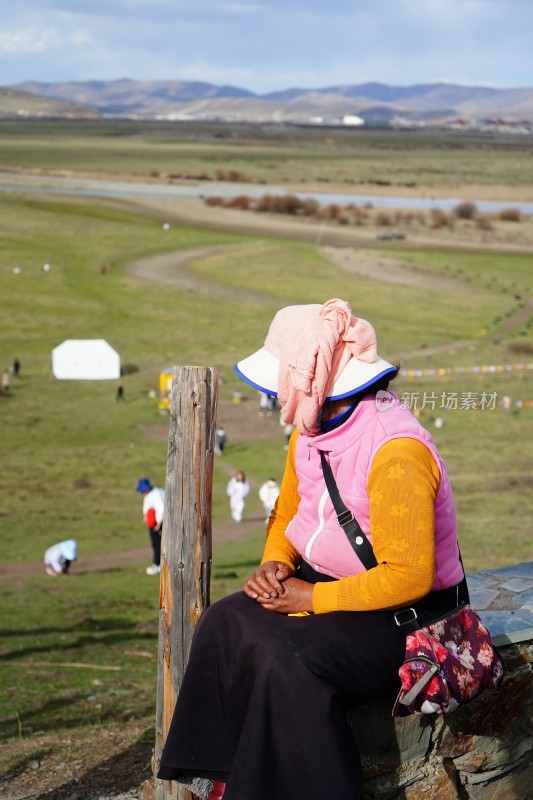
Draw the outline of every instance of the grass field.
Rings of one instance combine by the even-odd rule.
[[[433,190],[455,190],[471,186],[490,188],[512,186],[518,195],[533,184],[533,147],[530,137],[495,137],[490,134],[451,132],[354,131],[214,124],[134,122],[130,121],[69,122],[18,122],[0,121],[0,167],[7,168],[43,169],[141,177],[214,180],[236,173],[237,178],[257,183],[331,185],[371,185],[393,188]]]
[[[428,285],[409,287],[360,278],[334,267],[314,244],[264,237],[260,239],[175,225],[164,232],[161,219],[128,213],[103,202],[0,195],[2,331],[0,368],[6,368],[16,355],[22,363],[21,377],[0,400],[2,427],[0,513],[4,563],[13,567],[3,575],[0,593],[3,612],[0,669],[0,738],[5,744],[0,766],[11,778],[26,775],[30,759],[81,759],[77,744],[66,751],[61,742],[84,735],[92,743],[114,723],[144,725],[150,738],[155,699],[158,587],[144,572],[149,551],[134,485],[144,473],[161,486],[165,481],[166,440],[153,434],[164,422],[148,395],[162,368],[175,364],[204,364],[219,367],[225,380],[220,389],[221,410],[228,407],[235,390],[244,392],[246,408],[257,402],[254,393],[239,384],[231,369],[235,359],[259,347],[275,309],[293,302],[319,302],[334,295],[343,297],[376,325],[382,354],[410,369],[515,363],[533,361],[532,318],[518,315],[531,285],[531,258],[521,255],[402,251],[401,257],[423,266],[430,277]],[[499,402],[504,393],[516,400],[530,400],[533,372],[519,371],[398,379],[397,390],[418,397],[422,420],[430,428],[448,465],[457,500],[464,562],[470,572],[531,559],[531,465],[533,453],[533,408],[515,408],[506,416]],[[66,338],[105,338],[117,349],[129,371],[124,377],[126,403],[115,403],[115,383],[57,381],[51,374],[51,349]],[[214,463],[213,526],[227,524],[226,484],[229,470],[243,468],[255,481],[282,470],[284,456],[277,425],[269,439],[230,440],[223,459]],[[200,259],[188,267],[192,275],[232,289],[232,295],[151,282],[126,275],[124,265],[144,256],[221,244],[245,244],[245,248]],[[249,538],[215,545],[212,590],[215,599],[237,588],[260,556],[265,525],[258,522]],[[71,578],[52,580],[32,568],[49,544],[71,536],[78,540],[81,558]],[[61,138],[41,132],[26,157],[43,166],[81,167],[66,139],[61,163]],[[441,396],[453,393],[497,394],[498,400],[493,410],[441,410]],[[95,150],[89,149],[91,168],[106,170],[115,162],[114,138],[106,148],[92,131]],[[146,545],[146,555],[135,562],[115,563],[112,556]],[[176,145],[156,139],[146,145],[152,154],[161,146],[160,170]],[[97,571],[84,569],[83,558],[108,554],[111,564]],[[3,124],[0,133],[15,163],[22,152]],[[458,287],[433,292],[430,278],[456,277]],[[143,141],[136,140],[116,170],[130,168]],[[260,511],[255,496],[250,504],[250,514]],[[445,419],[442,429],[432,425],[437,415]],[[243,303],[238,294],[253,291]],[[424,398],[436,397],[434,409]]]

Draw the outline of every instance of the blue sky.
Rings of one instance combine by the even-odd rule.
[[[291,87],[318,87],[374,81],[398,85],[439,81],[500,87],[533,87],[533,57],[532,53],[533,3],[528,0],[318,0],[98,0],[9,0],[3,5],[0,32],[0,85],[12,85],[26,80],[61,81],[121,78],[195,80],[234,85],[261,93]]]

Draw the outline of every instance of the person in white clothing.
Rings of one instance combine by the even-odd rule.
[[[55,576],[68,574],[71,563],[77,559],[77,542],[74,540],[66,540],[49,547],[45,552],[44,557],[45,569],[48,575],[55,577]]]
[[[250,486],[246,479],[244,471],[239,471],[231,479],[228,484],[226,492],[230,499],[230,509],[231,515],[234,521],[241,522],[245,505],[245,500],[250,490]]]
[[[138,483],[136,491],[143,495],[143,516],[148,528],[152,546],[153,554],[153,563],[146,568],[147,575],[160,575],[161,543],[162,529],[164,510],[164,500],[165,494],[163,489],[155,488],[147,478],[141,478]]]
[[[270,409],[270,399],[268,394],[264,392],[259,392],[260,399],[259,402],[259,416],[266,416]]]
[[[259,496],[265,512],[266,522],[268,522],[270,516],[280,492],[280,487],[274,478],[270,478],[264,483],[262,485],[259,490]]]

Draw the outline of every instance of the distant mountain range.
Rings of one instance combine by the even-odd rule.
[[[356,115],[371,123],[384,123],[399,117],[409,121],[441,122],[456,118],[475,120],[498,117],[510,121],[533,120],[533,88],[501,89],[438,83],[398,87],[374,82],[312,89],[293,88],[261,95],[236,87],[189,81],[140,81],[122,80],[52,83],[26,82],[0,90],[0,116],[24,113],[24,102],[29,115],[36,113],[63,116],[121,116],[151,118],[211,118],[250,121],[328,122]]]
[[[0,118],[48,117],[69,118],[97,118],[101,116],[99,111],[89,106],[81,105],[72,102],[49,98],[45,96],[10,88],[0,88]]]

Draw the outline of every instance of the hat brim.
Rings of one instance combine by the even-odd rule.
[[[380,379],[393,373],[397,374],[397,368],[378,356],[375,362],[371,363],[364,362],[356,358],[351,359],[335,382],[330,393],[326,399],[330,401],[343,399],[367,388]],[[277,396],[278,388],[279,360],[263,347],[250,356],[238,362],[234,368],[241,379],[257,390],[273,396]]]

